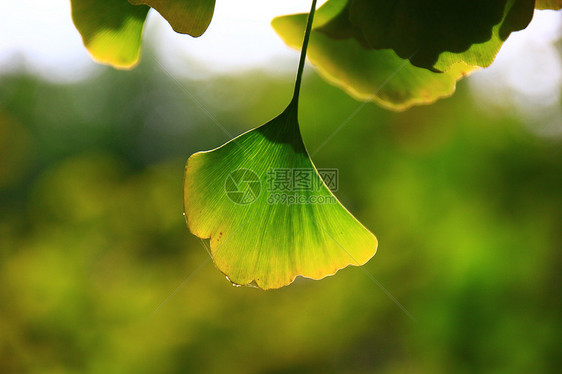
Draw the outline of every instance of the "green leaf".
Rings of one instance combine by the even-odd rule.
[[[179,33],[188,34],[194,37],[199,37],[205,32],[211,21],[214,12],[215,0],[128,0],[132,4],[145,4],[157,10],[170,24],[175,31]]]
[[[445,71],[449,69],[456,63],[460,61],[472,66],[486,67],[492,64],[503,43],[513,31],[522,30],[528,25],[532,18],[534,10],[533,8],[534,2],[531,0],[508,0],[505,8],[504,15],[501,22],[495,25],[492,29],[492,35],[486,42],[473,44],[465,51],[457,53],[447,51],[442,53],[433,68],[441,71]]]
[[[385,107],[396,110],[402,110],[417,104],[426,104],[450,95],[454,92],[456,81],[476,68],[460,63],[445,73],[437,73],[414,66],[407,60],[399,58],[392,50],[366,50],[355,38],[337,39],[329,37],[321,30],[345,9],[346,0],[330,0],[318,9],[311,36],[308,58],[317,67],[324,78],[345,90],[358,100],[374,101]],[[298,48],[302,42],[302,36],[306,19],[306,13],[275,18],[271,24],[289,47]],[[338,28],[344,31],[340,36],[344,38],[354,31],[350,29]]]
[[[550,9],[551,10],[558,10],[562,9],[562,0],[536,0],[535,4],[535,8],[537,9],[544,10]]]
[[[149,5],[161,13],[164,18],[169,22],[175,31],[197,37],[203,34],[207,28],[213,15],[215,0],[88,0],[71,0],[73,22],[81,35],[85,46],[96,61],[118,68],[128,69],[133,67],[138,63],[140,51],[143,28],[147,13],[150,9]]]
[[[289,284],[298,276],[319,279],[332,274],[349,265],[363,265],[376,253],[377,239],[341,205],[320,177],[307,152],[301,137],[298,121],[298,103],[300,87],[316,4],[313,0],[303,41],[293,99],[284,112],[263,126],[245,133],[213,151],[195,153],[189,159],[186,166],[184,192],[185,215],[190,230],[201,238],[210,238],[211,254],[216,266],[236,285],[254,284],[263,289],[279,288]]]
[[[143,27],[149,7],[145,6],[133,6],[126,0],[71,0],[72,14],[74,23],[82,37],[84,44],[94,59],[98,62],[111,65],[117,68],[131,68],[138,62],[140,51],[141,39]]]
[[[367,49],[393,49],[399,57],[409,59],[414,65],[437,71],[446,71],[459,62],[482,67],[491,64],[503,42],[511,32],[525,28],[532,18],[534,4],[534,0],[482,0],[462,1],[440,0],[397,0],[392,2],[385,0],[349,0],[346,10],[349,22],[362,34],[356,38]],[[324,31],[334,38],[339,36],[334,27],[327,26]]]
[[[334,274],[337,270],[350,265],[362,265],[376,253],[377,239],[341,205],[323,182],[308,155],[302,140],[298,125],[296,104],[292,104],[281,115],[259,128],[249,131],[212,151],[196,153],[189,158],[186,168],[184,192],[186,220],[190,230],[200,238],[210,238],[211,252],[215,264],[234,284],[243,285],[254,284],[263,289],[279,288],[289,284],[299,275],[316,280]],[[294,191],[269,191],[270,184],[278,182],[271,174],[280,171],[301,171],[308,174],[310,182],[317,188]],[[287,199],[299,200],[292,204],[282,201],[284,192]]]

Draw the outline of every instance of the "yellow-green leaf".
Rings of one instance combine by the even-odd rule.
[[[349,0],[345,10],[346,17],[334,19],[340,26],[344,21],[351,24],[356,29],[353,35],[366,49],[393,49],[399,57],[409,59],[414,65],[437,71],[446,71],[458,62],[482,67],[491,64],[503,42],[512,32],[525,28],[532,18],[533,12],[534,0],[482,0],[462,1],[440,0]],[[332,37],[340,37],[338,28],[327,24],[323,31]]]
[[[188,34],[194,37],[201,36],[206,30],[210,23],[214,12],[215,0],[128,0],[132,4],[146,4],[158,11],[170,24],[175,31],[179,33]]]
[[[362,47],[358,41],[353,38],[337,39],[329,37],[319,30],[345,7],[345,0],[331,0],[318,10],[311,36],[308,55],[309,59],[327,80],[340,87],[359,100],[374,101],[387,108],[401,110],[417,104],[426,104],[450,95],[454,92],[456,81],[476,68],[462,63],[455,64],[447,73],[438,73],[414,66],[406,59],[401,59],[391,50],[368,50]],[[306,18],[306,13],[275,18],[271,24],[287,45],[297,49],[301,45]]]
[[[149,7],[132,5],[126,0],[71,0],[72,16],[75,25],[82,37],[84,44],[94,59],[98,62],[111,65],[117,68],[132,68],[139,60],[140,50],[143,27]]]
[[[322,180],[307,153],[298,128],[296,105],[292,104],[281,115],[261,127],[247,132],[214,150],[194,154],[188,159],[185,177],[184,198],[187,223],[191,231],[200,238],[210,238],[211,253],[215,264],[234,284],[243,285],[254,284],[263,289],[279,288],[289,284],[298,276],[319,279],[333,274],[338,270],[349,265],[362,265],[376,253],[377,239],[342,206]],[[294,178],[296,172],[306,175],[307,185],[296,185]]]
[[[486,67],[492,64],[496,56],[504,42],[513,31],[524,29],[528,24],[532,18],[534,1],[524,0],[508,0],[505,7],[503,17],[500,22],[493,26],[490,37],[487,41],[479,43],[474,43],[466,50],[461,52],[445,51],[440,54],[433,68],[440,71],[446,71],[459,61],[472,66]]]

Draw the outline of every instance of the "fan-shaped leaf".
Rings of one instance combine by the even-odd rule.
[[[215,0],[71,0],[73,22],[81,35],[85,46],[96,61],[111,65],[117,68],[130,68],[137,64],[139,59],[143,26],[149,9],[148,5],[158,10],[171,25],[175,31],[197,37],[203,34],[207,28],[213,15]]]
[[[179,33],[188,34],[194,37],[199,37],[205,32],[211,21],[214,12],[215,0],[128,0],[132,4],[145,4],[157,10],[170,24],[175,31]]]
[[[399,110],[418,104],[426,104],[450,95],[454,92],[456,81],[476,68],[461,63],[455,64],[447,73],[437,73],[414,66],[407,60],[399,57],[391,50],[367,50],[354,38],[337,39],[329,37],[319,30],[323,29],[327,23],[345,11],[345,0],[330,0],[318,10],[311,36],[308,55],[311,62],[327,80],[341,87],[357,99],[365,101],[374,101],[388,108]],[[271,24],[287,45],[298,49],[302,41],[302,36],[306,20],[306,13],[275,18]],[[349,34],[353,33],[352,29],[339,28]],[[347,37],[344,33],[340,37]]]
[[[318,280],[348,265],[362,265],[374,255],[377,247],[377,239],[341,205],[323,182],[307,153],[298,128],[296,105],[291,104],[284,113],[266,124],[240,136],[213,151],[196,153],[189,158],[186,168],[184,192],[186,218],[190,231],[202,238],[210,238],[212,257],[217,267],[235,284],[244,285],[252,283],[263,289],[279,288],[290,283],[299,275]],[[296,186],[294,176],[297,172],[307,176]],[[290,189],[285,178],[288,174],[292,175]]]
[[[126,0],[71,0],[73,22],[81,35],[85,46],[96,61],[114,66],[118,68],[131,68],[138,62],[140,51],[141,39],[143,27],[149,7],[145,6],[133,6]]]
[[[532,18],[534,4],[534,0],[483,0],[461,1],[439,0],[398,0],[389,2],[385,0],[349,0],[347,7],[348,22],[361,32],[353,35],[367,49],[392,49],[402,58],[408,58],[414,65],[437,71],[446,71],[459,61],[469,65],[484,66],[491,64],[503,42],[511,32],[525,28]],[[323,31],[334,37],[339,37],[335,27],[327,27]]]

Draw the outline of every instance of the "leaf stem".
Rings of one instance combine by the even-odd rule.
[[[307,49],[312,27],[316,6],[317,0],[313,0],[310,12],[308,18],[304,38],[300,58],[295,85],[293,97],[291,103],[293,105],[298,106],[298,102],[301,84],[302,78],[306,57]]]

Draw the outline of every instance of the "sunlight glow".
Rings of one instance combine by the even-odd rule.
[[[528,130],[539,136],[548,137],[562,138],[562,61],[556,44],[562,37],[562,25],[560,14],[552,11],[536,11],[532,22],[525,30],[513,34],[506,42],[491,66],[476,73],[469,80],[470,86],[475,98],[481,107],[492,112],[501,109],[508,109],[521,118]]]
[[[232,73],[252,69],[262,69],[272,73],[283,73],[294,70],[298,52],[287,47],[269,26],[272,19],[280,15],[308,11],[309,2],[300,0],[269,1],[257,0],[217,0],[215,15],[207,32],[198,38],[177,34],[157,12],[151,10],[145,27],[143,59],[154,58],[173,75],[193,79],[204,79],[211,75]],[[514,33],[504,45],[493,65],[474,74],[468,79],[472,92],[483,108],[514,108],[527,123],[530,130],[538,135],[562,137],[562,112],[560,108],[562,80],[562,62],[554,42],[560,39],[562,25],[560,14],[550,11],[537,11],[531,25],[522,32]],[[69,0],[20,0],[16,1],[0,0],[4,10],[0,15],[0,73],[8,71],[29,71],[51,81],[65,83],[83,79],[104,69],[90,58],[72,22]],[[157,56],[150,56],[152,49]],[[318,2],[319,7],[326,0]]]
[[[217,0],[214,17],[208,30],[202,37],[195,38],[175,33],[163,18],[155,11],[150,11],[145,28],[144,41],[155,49],[159,58],[174,74],[185,75],[195,79],[203,73],[223,73],[255,68],[278,70],[277,61],[292,60],[298,53],[286,47],[270,26],[271,20],[276,16],[300,12],[307,12],[310,4],[301,0],[266,1],[260,0]],[[100,68],[92,60],[83,46],[81,39],[71,20],[70,0],[20,0],[16,1],[0,0],[4,10],[0,15],[0,71],[21,70],[31,71],[50,81],[71,82],[85,78]],[[319,6],[327,0],[320,0]]]

